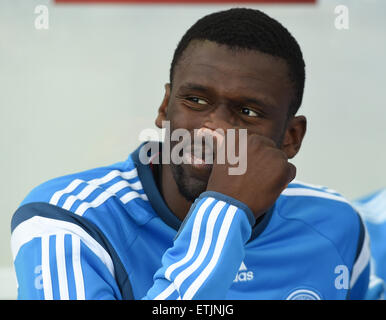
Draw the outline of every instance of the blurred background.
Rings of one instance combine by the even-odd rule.
[[[278,20],[289,29],[301,45],[306,63],[307,77],[303,104],[299,112],[308,117],[308,130],[301,152],[293,161],[297,168],[297,179],[310,183],[324,185],[337,190],[351,201],[386,186],[386,113],[385,108],[386,58],[386,0],[317,0],[312,4],[138,4],[68,4],[45,0],[0,0],[0,167],[1,172],[0,195],[0,299],[16,299],[16,281],[12,269],[13,260],[10,249],[10,219],[19,204],[32,188],[51,178],[124,160],[139,143],[139,132],[146,128],[153,128],[157,110],[162,100],[173,53],[179,39],[194,22],[206,14],[235,6],[259,8]],[[48,22],[41,19],[47,9]]]

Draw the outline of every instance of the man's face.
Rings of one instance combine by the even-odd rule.
[[[193,129],[206,128],[214,130],[219,128],[225,130],[230,128],[247,129],[248,133],[255,133],[272,139],[281,149],[287,126],[288,112],[294,93],[293,86],[289,80],[287,65],[284,60],[253,50],[232,50],[227,47],[208,41],[194,41],[186,49],[175,68],[172,89],[167,84],[165,97],[159,111],[156,123],[160,128],[162,120],[169,120],[171,132],[176,129],[182,128],[188,130],[193,137]],[[171,163],[171,170],[180,192],[187,200],[192,201],[201,193],[205,191],[211,170],[211,165],[198,165],[184,164],[178,165]],[[171,149],[175,145],[171,141]]]

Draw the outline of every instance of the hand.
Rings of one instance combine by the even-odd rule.
[[[280,194],[295,177],[296,173],[296,167],[288,161],[287,155],[277,147],[273,140],[261,135],[251,134],[247,134],[247,150],[239,150],[238,145],[239,141],[238,134],[238,130],[236,130],[235,149],[239,151],[239,161],[246,161],[247,168],[244,174],[238,175],[229,175],[229,168],[233,166],[225,159],[225,164],[218,164],[215,158],[207,186],[207,191],[216,191],[232,197],[246,204],[252,211],[257,218],[269,209],[274,203]],[[216,141],[221,144],[219,151],[230,146],[225,135]]]

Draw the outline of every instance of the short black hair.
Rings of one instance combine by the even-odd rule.
[[[172,82],[175,68],[184,51],[193,40],[208,40],[227,46],[232,49],[245,49],[256,50],[285,60],[288,66],[289,71],[288,75],[294,86],[294,98],[289,108],[289,115],[295,115],[301,104],[303,95],[305,79],[305,65],[300,47],[295,39],[285,27],[277,21],[257,9],[243,8],[233,8],[223,11],[217,12],[207,15],[200,19],[192,26],[188,29],[178,44],[173,57],[170,70],[170,82],[172,87]]]

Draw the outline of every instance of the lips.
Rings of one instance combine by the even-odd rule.
[[[199,166],[208,165],[212,166],[214,159],[214,154],[213,149],[211,146],[199,144],[192,144],[192,145],[183,149],[183,162],[186,164],[196,165]]]
[[[187,139],[187,144],[183,146],[181,151],[180,156],[182,156],[183,163],[191,166],[198,169],[211,169],[216,155],[216,144],[223,141],[223,137],[216,132],[207,128],[200,128],[194,132],[192,139]]]

